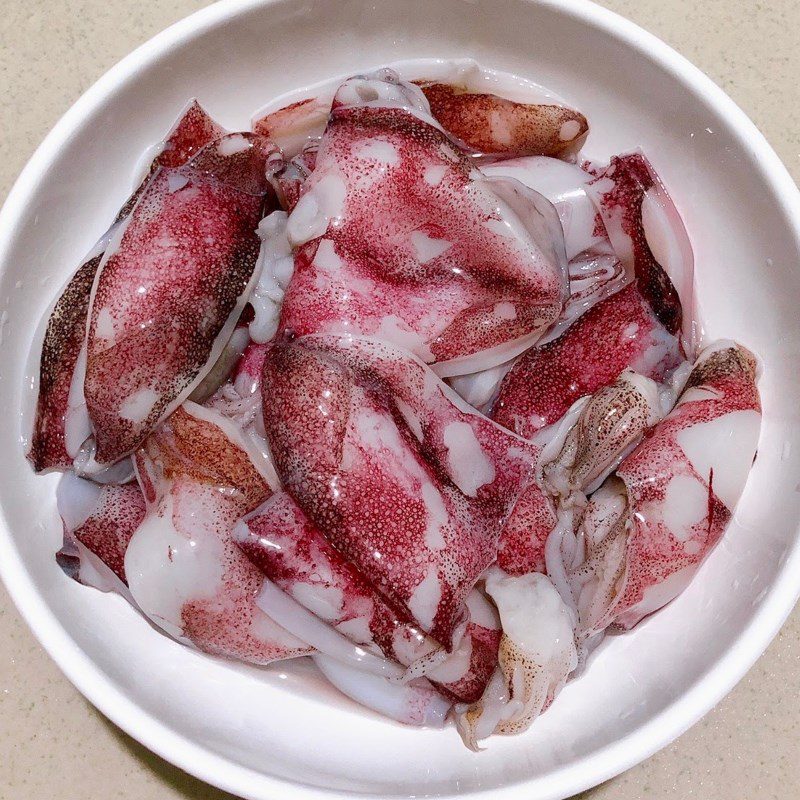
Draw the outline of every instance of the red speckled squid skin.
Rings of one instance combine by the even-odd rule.
[[[315,613],[358,644],[377,643],[386,654],[393,658],[393,636],[397,627],[404,624],[397,615],[363,578],[360,574],[323,536],[286,492],[278,492],[245,519],[249,534],[246,539],[236,536],[239,546],[270,580],[304,605],[304,591],[312,592],[317,596],[333,595],[341,601],[326,608],[314,607]]]
[[[499,647],[502,634],[499,623],[494,627],[479,624],[470,618],[464,636],[471,641],[470,665],[467,673],[459,681],[442,685],[443,690],[452,697],[462,699],[466,702],[473,702],[481,696],[494,671],[498,658]]]
[[[89,323],[85,396],[95,435],[97,463],[113,463],[139,446],[154,427],[187,395],[210,367],[225,338],[224,333],[238,317],[253,274],[260,243],[256,231],[268,189],[263,171],[271,146],[265,139],[236,133],[209,146],[184,168],[159,170],[139,198],[119,239],[108,254],[96,282]]]
[[[50,316],[42,347],[36,417],[30,450],[28,456],[37,472],[70,469],[73,460],[66,450],[64,439],[64,426],[72,377],[80,351],[85,339],[91,292],[97,270],[106,246],[102,241],[95,252],[78,270],[63,291]],[[197,102],[193,101],[183,113],[167,136],[161,151],[153,161],[146,176],[117,215],[115,225],[126,217],[147,185],[152,175],[161,167],[177,167],[183,165],[199,150],[224,133],[224,129],[212,120]]]
[[[259,664],[307,653],[311,650],[268,617],[254,602],[264,579],[261,573],[238,548],[230,535],[237,520],[263,502],[272,492],[247,455],[216,423],[221,418],[192,403],[177,409],[158,431],[149,437],[136,456],[137,471],[148,503],[147,516],[132,540],[125,560],[132,594],[144,612],[158,623],[165,620],[202,651]],[[161,609],[175,596],[181,599],[178,619],[165,618]],[[196,578],[187,587],[187,576]]]
[[[432,114],[445,130],[475,153],[505,157],[536,155],[558,157],[577,152],[586,138],[589,128],[586,118],[578,112],[558,105],[517,103],[492,94],[470,92],[463,87],[440,83],[421,83],[421,87],[430,105]]]
[[[129,542],[145,515],[145,502],[141,491],[136,483],[122,485],[109,485],[98,487],[98,495],[94,508],[83,523],[72,528],[63,520],[65,545],[63,553],[68,559],[71,554],[69,544],[70,539],[77,540],[109,568],[123,583],[127,584],[124,566],[124,556]],[[80,583],[81,579],[79,568],[74,576]]]
[[[74,461],[67,451],[65,439],[65,423],[73,374],[81,349],[84,343],[91,290],[103,253],[101,252],[85,262],[77,271],[61,294],[49,318],[41,353],[39,372],[39,387],[35,421],[28,457],[35,471],[68,470]]]
[[[533,571],[546,574],[545,555],[545,545],[548,536],[556,524],[556,515],[552,501],[545,495],[537,484],[533,483],[522,494],[501,532],[497,560],[498,565],[509,575],[523,575]]]
[[[315,169],[305,181],[289,223],[290,237],[300,246],[296,253],[295,271],[283,305],[280,329],[297,334],[350,332],[382,338],[407,348],[429,363],[467,357],[539,333],[560,315],[566,287],[563,265],[556,264],[497,197],[469,159],[438,128],[406,110],[398,108],[339,106],[335,105],[317,154]],[[516,221],[514,231],[504,222],[512,217]]]
[[[657,178],[650,164],[640,152],[611,157],[608,167],[596,171],[596,177],[589,184],[614,247],[623,262],[632,262],[639,292],[650,306],[659,321],[667,332],[674,335],[680,331],[684,312],[691,313],[691,309],[682,309],[681,301],[675,287],[662,266],[656,260],[646,238],[642,213],[643,203],[647,192],[655,187]]]
[[[375,340],[317,336],[275,343],[266,356],[262,386],[265,430],[282,484],[325,537],[390,603],[448,648],[456,626],[464,614],[463,601],[482,571],[495,560],[499,532],[518,496],[532,475],[533,455],[530,446],[474,411],[420,362],[385,343]]]
[[[269,347],[269,343],[264,344],[250,341],[233,371],[233,378],[235,383],[250,387],[253,392],[259,390],[265,357]]]
[[[434,684],[448,697],[466,702],[474,702],[481,696],[497,664],[500,641],[502,632],[498,623],[494,628],[481,624],[470,617],[464,635],[465,639],[469,640],[471,649],[469,668],[462,678],[455,682]]]
[[[623,483],[628,497],[624,525],[626,541],[623,566],[607,600],[597,607],[605,611],[591,622],[592,631],[611,625],[627,630],[680,594],[723,535],[745,483],[756,451],[761,411],[755,361],[749,352],[731,343],[701,355],[674,409],[618,468],[616,475]],[[590,565],[602,565],[605,542],[594,542],[586,558]]]
[[[532,348],[519,359],[503,381],[491,414],[495,421],[524,437],[530,437],[543,427],[558,421],[575,401],[613,382],[627,366],[658,382],[662,380],[683,361],[678,340],[665,331],[634,283],[595,306],[573,324],[561,337],[538,348]]]
[[[677,291],[666,272],[656,260],[647,242],[642,216],[644,198],[657,179],[650,165],[640,153],[613,157],[607,167],[594,170],[595,177],[588,186],[600,210],[602,221],[621,260],[631,265],[636,281],[588,311],[558,338],[524,354],[504,379],[492,415],[496,421],[526,437],[561,418],[574,401],[613,382],[626,366],[661,383],[682,361],[685,356],[678,338],[684,313]]]
[[[183,112],[164,141],[163,147],[153,160],[145,177],[117,215],[116,221],[119,222],[129,214],[150,179],[159,168],[177,168],[183,166],[209,144],[225,135],[226,129],[213,120],[196,100],[192,100]]]
[[[279,491],[245,519],[247,534],[245,538],[236,535],[240,548],[272,581],[299,602],[357,644],[364,645],[376,644],[387,657],[407,666],[414,661],[439,649],[439,645],[411,624],[407,615],[393,609],[359,572],[337,551],[313,525],[287,493]],[[491,629],[470,620],[465,635],[471,642],[469,667],[458,681],[438,687],[451,699],[472,702],[480,696],[496,664],[500,635],[499,629]]]

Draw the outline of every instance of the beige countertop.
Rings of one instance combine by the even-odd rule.
[[[114,798],[129,800],[224,800],[231,797],[197,781],[148,752],[94,710],[64,678],[32,636],[0,586],[0,799],[7,800],[96,800]],[[581,796],[583,800],[638,800],[642,798],[699,798],[703,800],[783,800],[800,796],[800,611],[798,607],[778,637],[738,687],[717,708],[671,746],[625,774]],[[19,171],[54,122],[94,80],[130,50],[171,23],[208,3],[198,0],[4,0],[0,19],[0,111],[3,121],[0,142],[0,201]],[[603,4],[623,14],[666,40],[716,80],[759,125],[797,180],[800,176],[800,1],[794,0],[608,0]]]

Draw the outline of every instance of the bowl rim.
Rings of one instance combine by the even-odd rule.
[[[345,800],[354,794],[273,777],[235,763],[184,736],[131,701],[72,640],[38,592],[12,539],[5,513],[0,506],[0,576],[18,610],[44,648],[71,683],[110,720],[157,755],[207,783],[250,800],[281,800],[290,796],[305,800]],[[680,697],[630,734],[573,763],[540,777],[493,789],[476,790],[458,797],[510,800],[534,789],[541,800],[560,800],[605,781],[644,760],[676,738],[719,702],[748,671],[778,632],[800,596],[800,583],[793,576],[800,571],[800,538],[799,534],[763,602],[727,652]],[[766,185],[771,189],[800,250],[800,191],[783,163],[753,122],[717,84],[666,43],[627,19],[588,0],[524,0],[551,9],[608,34],[665,69],[672,77],[700,94],[713,109],[727,120],[739,145],[750,152]],[[134,50],[104,74],[63,115],[36,150],[13,185],[0,212],[0,273],[7,260],[11,242],[32,194],[65,141],[80,122],[126,82],[134,78],[139,68],[177,45],[256,7],[273,5],[281,0],[222,0],[181,19]],[[380,795],[358,794],[362,797],[379,799]]]

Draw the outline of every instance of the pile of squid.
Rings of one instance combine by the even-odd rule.
[[[704,344],[694,311],[692,250],[676,209],[646,156],[634,151],[598,164],[580,156],[589,128],[582,114],[560,105],[516,102],[467,84],[404,80],[391,68],[343,80],[330,98],[303,100],[256,119],[248,132],[227,132],[193,101],[166,136],[140,184],[62,292],[46,322],[29,459],[37,472],[62,472],[56,498],[65,533],[58,564],[78,582],[122,595],[159,631],[205,653],[260,665],[310,656],[326,679],[360,704],[408,725],[440,726],[452,718],[469,748],[492,734],[522,732],[543,712],[607,633],[628,630],[682,592],[726,530],[755,456],[761,420],[756,360],[732,340]]]

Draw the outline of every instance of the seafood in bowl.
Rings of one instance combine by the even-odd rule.
[[[693,252],[678,212],[645,153],[625,153],[600,164],[580,155],[591,121],[530,85],[527,99],[508,91],[473,64],[457,63],[443,74],[417,65],[353,76],[256,115],[251,132],[227,132],[192,102],[165,138],[138,188],[64,290],[47,321],[30,458],[36,471],[62,471],[57,500],[64,527],[61,566],[79,582],[123,595],[166,635],[205,652],[258,665],[308,656],[332,684],[359,703],[405,724],[436,726],[450,719],[473,750],[492,733],[519,733],[547,708],[605,635],[630,628],[678,595],[725,532],[755,456],[760,420],[756,359],[743,345],[730,341],[705,342],[693,302]]]

